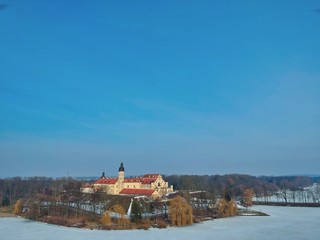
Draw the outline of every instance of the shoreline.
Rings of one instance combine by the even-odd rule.
[[[289,207],[320,207],[320,203],[302,203],[294,202],[296,203],[290,202],[276,202],[258,201],[253,201],[253,205],[259,206],[261,205],[268,206],[272,206]]]
[[[9,217],[16,217],[13,213],[12,209],[10,208],[12,207],[0,207],[0,218]]]
[[[8,213],[0,212],[0,218],[14,217],[16,217],[14,214],[10,213]]]

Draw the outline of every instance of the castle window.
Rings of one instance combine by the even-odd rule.
[[[158,186],[159,188],[161,185],[159,181]]]

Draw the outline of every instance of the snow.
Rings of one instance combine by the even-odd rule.
[[[57,240],[78,240],[97,239],[112,240],[123,239],[121,240],[136,239],[161,240],[166,239],[171,240],[182,239],[187,240],[196,239],[207,240],[211,239],[224,240],[230,239],[245,240],[255,239],[264,240],[300,239],[309,240],[314,240],[319,238],[320,234],[320,229],[318,226],[320,214],[320,208],[281,207],[265,206],[254,206],[255,211],[256,210],[265,212],[272,216],[263,217],[253,216],[247,216],[228,218],[208,221],[188,227],[159,229],[141,230],[111,231],[95,230],[87,230],[63,227],[25,220],[20,218],[0,218],[0,239],[7,240]]]

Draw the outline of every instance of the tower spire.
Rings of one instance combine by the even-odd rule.
[[[119,168],[119,173],[120,171],[124,172],[125,171],[122,161]]]
[[[122,161],[119,168],[118,177],[118,179],[121,184],[125,181],[124,180],[125,176],[124,177],[125,173],[125,171]]]

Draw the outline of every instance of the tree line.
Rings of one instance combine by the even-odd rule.
[[[254,176],[242,174],[229,174],[225,175],[173,175],[163,176],[163,178],[171,184],[175,190],[183,190],[196,191],[201,190],[213,193],[217,196],[223,196],[225,189],[227,188],[232,197],[241,197],[246,189],[252,189],[257,196],[266,196],[274,193],[278,191],[289,190],[293,191],[310,186],[314,183],[320,183],[320,177],[294,176]]]
[[[267,196],[278,191],[286,192],[287,190],[296,191],[300,189],[320,182],[320,177],[294,176],[281,176],[277,177],[271,176],[259,176],[259,177],[242,174],[229,174],[225,175],[164,175],[163,178],[176,190],[182,190],[197,191],[201,190],[210,192],[217,196],[223,196],[226,187],[232,197],[242,196],[244,191],[247,189],[252,189],[257,196]],[[28,178],[15,177],[11,178],[0,179],[0,206],[7,206],[13,204],[20,198],[29,198],[37,194],[58,195],[60,196],[62,192],[74,188],[73,193],[77,192],[83,182],[70,178],[58,178],[56,179],[44,177],[30,177]],[[67,198],[65,195],[62,200]]]

